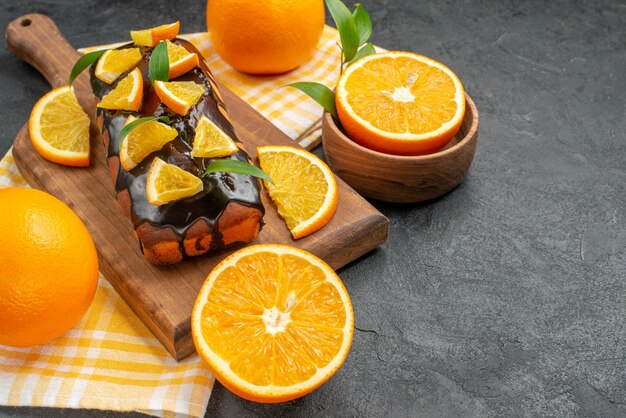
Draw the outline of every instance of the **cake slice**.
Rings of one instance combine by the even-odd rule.
[[[118,85],[125,77],[137,68],[141,72],[143,80],[142,103],[138,111],[97,108],[97,118],[107,155],[107,160],[118,201],[133,225],[144,255],[152,263],[162,265],[177,263],[187,258],[222,249],[229,246],[252,241],[261,229],[264,210],[260,197],[260,182],[257,178],[242,174],[219,172],[203,176],[206,166],[216,159],[191,156],[196,127],[201,119],[207,118],[226,135],[234,140],[237,148],[234,154],[219,159],[232,159],[251,163],[250,159],[233,128],[217,86],[199,51],[189,42],[176,38],[170,42],[198,55],[199,63],[189,71],[170,81],[183,82],[193,82],[204,87],[204,94],[182,115],[172,110],[160,100],[148,77],[148,64],[153,48],[131,44],[122,46],[117,49],[140,48],[141,60],[132,68],[126,71],[110,84],[95,76],[95,63],[91,69],[91,85],[97,104]],[[137,118],[148,116],[169,116],[169,125],[177,130],[178,136],[150,154],[127,171],[120,162],[120,132],[131,116]],[[198,177],[202,182],[202,190],[196,194],[162,205],[151,204],[146,193],[146,178],[152,164],[156,157],[168,164],[172,164]]]

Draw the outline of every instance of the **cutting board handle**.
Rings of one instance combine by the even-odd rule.
[[[74,64],[80,55],[60,32],[53,20],[43,14],[26,14],[12,21],[6,28],[5,35],[9,49],[16,55],[37,69],[54,88],[66,85],[72,68]],[[87,79],[85,72],[79,81],[85,83]]]

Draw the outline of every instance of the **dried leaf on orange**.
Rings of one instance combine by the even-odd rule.
[[[277,206],[278,212],[285,221],[294,239],[298,239],[317,231],[329,222],[335,212],[338,202],[338,190],[336,181],[332,172],[326,164],[313,154],[299,147],[285,146],[260,146],[257,151],[261,169],[273,179],[274,184],[265,181],[265,186],[271,198]]]
[[[136,68],[117,83],[116,87],[103,97],[97,105],[97,107],[108,109],[112,109],[134,111],[138,111],[141,106],[143,98],[143,77],[139,68]]]
[[[237,395],[252,401],[267,403],[287,401],[309,393],[329,379],[345,361],[352,341],[354,317],[349,295],[337,274],[321,259],[303,250],[285,245],[261,244],[244,248],[227,257],[211,271],[201,289],[193,309],[191,322],[193,339],[198,353],[222,384]]]
[[[448,143],[460,128],[465,112],[465,101],[464,90],[460,80],[448,67],[434,60],[417,54],[406,52],[389,52],[366,56],[348,67],[339,80],[336,92],[336,101],[338,116],[348,136],[356,142],[368,148],[385,153],[403,155],[415,155],[426,154],[438,151]]]
[[[206,10],[208,31],[214,48],[221,58],[238,71],[254,74],[274,74],[283,73],[299,66],[311,57],[322,35],[325,19],[324,0],[267,0],[261,1],[239,0],[208,0]]]
[[[148,29],[131,31],[131,37],[136,45],[141,46],[153,47],[163,40],[169,40],[174,38],[178,35],[180,27],[180,22],[179,21],[172,23]]]
[[[89,130],[90,120],[76,99],[73,89],[69,85],[55,89],[43,96],[34,106],[29,121],[29,134],[34,148],[41,156],[50,161],[69,166],[88,166],[90,149],[89,138]]]
[[[90,306],[96,291],[98,279],[98,260],[95,246],[87,229],[78,216],[65,204],[51,195],[35,189],[7,188],[0,191],[0,290],[0,344],[21,347],[43,344],[63,334],[77,323]]]

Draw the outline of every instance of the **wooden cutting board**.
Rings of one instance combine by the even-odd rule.
[[[225,251],[197,258],[168,267],[156,267],[144,259],[130,221],[123,213],[114,196],[114,190],[106,163],[105,151],[93,119],[95,110],[87,73],[85,71],[74,84],[80,102],[92,118],[91,134],[91,166],[87,168],[70,168],[48,162],[39,156],[32,147],[27,124],[17,134],[13,147],[13,157],[22,174],[32,186],[47,191],[67,203],[84,222],[91,234],[98,250],[100,269],[118,292],[175,358],[180,360],[195,351],[190,332],[190,315],[198,290],[211,269],[232,251]],[[263,202],[266,208],[265,226],[254,243],[282,243],[302,248],[319,256],[336,270],[377,247],[386,240],[388,233],[388,220],[338,177],[339,201],[336,213],[327,226],[309,236],[295,242],[266,193],[262,192]],[[50,18],[39,14],[30,14],[18,18],[9,24],[5,33],[9,49],[40,71],[54,88],[67,84],[71,68],[80,55],[67,41]],[[222,85],[221,90],[238,135],[254,159],[256,146],[274,144],[295,145],[293,141],[236,95]]]

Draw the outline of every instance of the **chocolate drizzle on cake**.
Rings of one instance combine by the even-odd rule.
[[[131,203],[130,211],[132,223],[136,229],[146,222],[159,227],[170,227],[182,242],[188,229],[199,219],[204,219],[212,230],[212,248],[220,248],[221,234],[215,227],[219,218],[230,202],[237,202],[246,206],[255,208],[264,214],[264,210],[260,197],[260,183],[258,179],[247,175],[230,173],[214,173],[201,177],[206,167],[213,159],[190,157],[195,131],[195,127],[201,115],[205,115],[239,144],[240,151],[228,158],[250,162],[249,156],[243,151],[232,126],[225,111],[223,103],[207,66],[201,57],[200,66],[177,78],[176,81],[192,81],[205,86],[206,92],[184,117],[171,111],[161,102],[149,82],[148,75],[148,61],[152,48],[141,47],[142,59],[137,66],[142,72],[144,83],[143,105],[139,112],[117,111],[98,108],[97,115],[103,119],[103,133],[107,132],[109,137],[107,153],[107,158],[116,160],[119,165],[115,182],[116,193],[128,192]],[[146,158],[128,173],[119,163],[119,134],[129,115],[137,117],[168,115],[172,121],[171,125],[177,129],[179,136],[161,149]],[[204,190],[196,195],[159,207],[149,203],[146,194],[146,177],[152,161],[156,156],[200,177],[204,184]],[[109,85],[96,78],[93,65],[91,71],[91,84],[94,95],[101,99],[115,87],[116,83]],[[201,56],[193,45],[183,39],[175,39],[174,42]],[[135,47],[132,43],[119,48]],[[123,74],[118,81],[127,75]],[[181,245],[182,253],[186,253]]]

